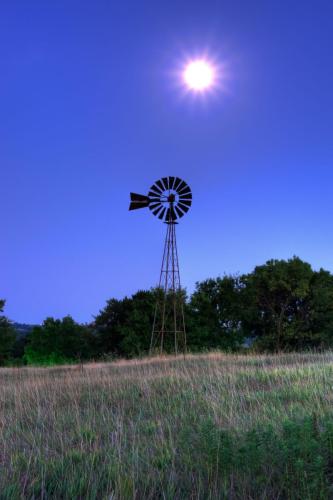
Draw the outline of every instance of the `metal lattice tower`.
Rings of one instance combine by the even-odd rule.
[[[159,284],[159,288],[155,311],[151,338],[150,353],[154,352],[158,348],[161,354],[165,347],[171,348],[171,340],[173,343],[173,347],[176,354],[180,351],[186,353],[186,333],[184,311],[184,297],[181,289],[176,236],[176,222],[170,221],[167,227],[167,231],[164,248]]]
[[[173,350],[177,355],[179,352],[186,353],[186,333],[184,311],[184,295],[181,288],[180,279],[176,234],[177,219],[181,218],[190,208],[192,201],[192,194],[188,184],[176,177],[165,177],[155,183],[150,189],[148,196],[139,195],[131,192],[131,199],[130,210],[147,207],[161,220],[166,223],[167,228],[158,289],[151,337],[150,350],[151,354],[157,350],[161,353],[165,350]]]

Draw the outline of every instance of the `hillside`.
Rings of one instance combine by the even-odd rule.
[[[204,355],[189,355],[185,359],[172,357],[46,368],[0,369],[0,421],[1,499],[33,498],[156,499],[210,498],[265,499],[285,498],[302,499],[328,498],[332,496],[333,422],[332,414],[333,354],[288,354],[276,356],[238,356],[213,353]]]

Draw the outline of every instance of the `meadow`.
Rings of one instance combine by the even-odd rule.
[[[333,352],[323,353],[264,355],[231,355],[215,352],[207,354],[157,358],[45,368],[4,368],[0,370],[0,499],[7,499],[188,499],[321,499],[333,497],[333,416],[332,412],[333,386]]]

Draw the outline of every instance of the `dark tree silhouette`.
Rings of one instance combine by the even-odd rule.
[[[0,365],[2,365],[10,358],[11,352],[15,342],[15,332],[9,320],[5,316],[0,314]],[[0,313],[4,312],[5,301],[0,299]]]

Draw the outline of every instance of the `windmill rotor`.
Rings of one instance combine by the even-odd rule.
[[[130,193],[131,201],[129,210],[135,210],[141,208],[149,208],[152,213],[161,220],[166,223],[177,223],[176,220],[182,218],[188,211],[192,203],[192,193],[190,188],[187,183],[178,177],[171,176],[167,177],[164,177],[156,181],[150,188],[147,196],[135,193]]]

